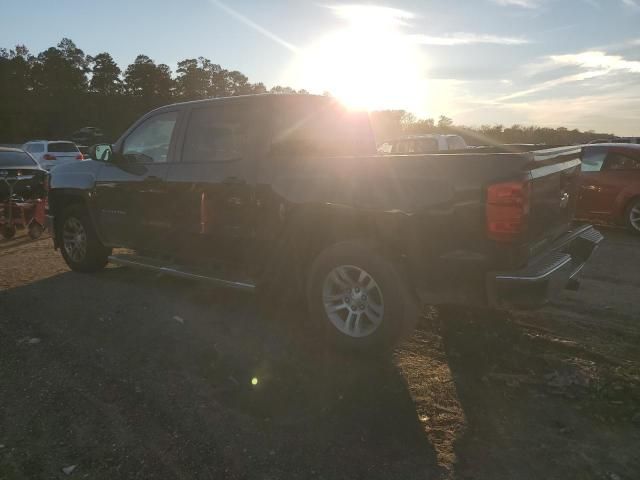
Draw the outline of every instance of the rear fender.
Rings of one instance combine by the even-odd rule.
[[[275,243],[275,251],[265,269],[265,280],[292,278],[300,288],[306,283],[307,274],[314,259],[327,247],[338,242],[358,238],[366,238],[374,241],[392,258],[402,258],[408,247],[401,240],[408,237],[400,233],[407,229],[408,216],[400,212],[377,212],[361,210],[346,206],[329,204],[314,204],[297,207],[291,211]]]

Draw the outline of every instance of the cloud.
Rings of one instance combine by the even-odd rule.
[[[410,21],[417,18],[414,13],[396,8],[371,5],[364,5],[349,4],[345,5],[333,5],[327,7],[339,18],[348,22],[352,28],[361,28],[370,31],[376,29],[382,32],[394,31],[402,35],[413,43],[421,45],[452,46],[478,44],[519,45],[530,43],[527,39],[516,37],[510,37],[487,34],[480,34],[464,32],[456,32],[444,35],[410,34],[404,32],[406,27],[411,27]]]
[[[507,37],[485,34],[479,34],[460,32],[442,36],[420,35],[413,35],[412,37],[417,43],[425,45],[450,46],[477,44],[517,45],[531,43],[527,39],[516,37]]]
[[[414,14],[408,11],[396,8],[390,7],[367,5],[348,4],[344,5],[337,5],[327,6],[339,17],[352,21],[360,19],[366,21],[377,18],[404,23],[403,21],[415,18]]]
[[[544,70],[548,70],[560,67],[578,67],[584,71],[539,83],[527,89],[499,98],[497,102],[504,102],[554,88],[563,85],[592,79],[614,73],[640,73],[640,61],[627,60],[619,55],[610,55],[601,51],[588,51],[583,53],[550,56],[547,61],[530,67],[529,71],[537,74]]]
[[[637,0],[622,0],[622,3],[625,5],[634,9],[640,10],[640,2],[639,4]]]
[[[625,71],[633,73],[640,73],[640,61],[632,61],[624,59],[624,57],[617,55],[609,55],[601,51],[589,51],[578,54],[554,55],[549,57],[552,62],[559,65],[571,65],[589,69],[602,69],[608,72],[619,71]]]
[[[502,6],[512,6],[531,9],[537,8],[540,4],[538,0],[491,0],[495,3]],[[622,0],[625,1],[627,0]],[[628,0],[631,1],[633,0]]]

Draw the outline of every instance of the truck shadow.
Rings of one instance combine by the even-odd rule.
[[[295,310],[281,311],[276,322],[266,320],[251,296],[120,268],[109,268],[100,274],[85,276],[69,272],[0,293],[0,325],[3,354],[0,376],[10,392],[3,401],[6,414],[0,417],[0,444],[29,446],[15,449],[7,468],[35,478],[60,470],[59,459],[70,457],[95,478],[158,477],[167,478],[223,475],[227,478],[439,478],[443,473],[437,466],[435,452],[422,427],[405,380],[391,360],[358,360],[323,350],[303,322],[303,313]]]
[[[452,439],[455,458],[455,477],[479,479],[602,478],[614,471],[617,478],[634,478],[640,468],[633,444],[638,441],[638,433],[629,422],[629,415],[638,407],[633,405],[633,384],[621,387],[623,379],[607,376],[618,368],[616,364],[567,338],[558,338],[552,329],[522,325],[507,312],[471,311],[460,308],[443,310],[440,321],[442,343],[460,404],[465,416],[464,427]],[[616,460],[608,453],[616,450]]]

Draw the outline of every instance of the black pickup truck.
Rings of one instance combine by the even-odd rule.
[[[346,111],[330,98],[306,95],[260,95],[189,102],[166,106],[148,113],[130,127],[114,145],[92,146],[92,160],[60,166],[53,171],[49,196],[50,218],[55,244],[72,270],[94,273],[110,261],[247,290],[259,290],[277,302],[294,294],[305,300],[317,332],[332,343],[354,350],[371,350],[389,347],[414,324],[420,304],[457,303],[531,308],[545,303],[552,294],[579,284],[575,277],[603,237],[590,226],[572,227],[581,149],[572,147],[523,153],[467,153],[412,155],[377,155],[368,115]],[[137,253],[112,255],[112,247],[126,247]]]

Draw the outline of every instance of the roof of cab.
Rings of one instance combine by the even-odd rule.
[[[307,101],[328,101],[335,102],[336,100],[332,97],[309,94],[303,94],[267,93],[262,94],[256,94],[221,97],[217,97],[170,104],[156,108],[148,113],[156,112],[177,107],[183,107],[213,103],[227,103],[249,101],[267,101],[291,99],[295,99],[302,102]]]
[[[601,143],[587,144],[583,147],[594,148],[609,148],[613,147],[618,148],[636,150],[640,150],[640,144],[622,143],[618,143],[613,142],[609,143]]]

